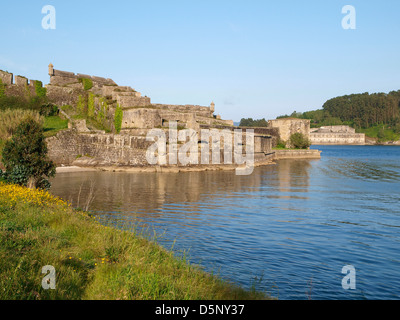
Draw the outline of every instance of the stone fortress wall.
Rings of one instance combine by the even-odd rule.
[[[326,126],[319,128],[311,129],[310,137],[312,144],[317,145],[365,145],[366,141],[365,134],[361,133],[356,133],[354,128],[347,126],[339,125],[341,126]]]
[[[19,75],[15,76],[11,73],[4,71],[0,70],[0,83],[5,85],[5,96],[25,96],[27,93],[32,96],[36,96],[36,91],[35,89],[38,82],[41,88],[43,83],[37,80],[28,80],[28,78]]]
[[[124,166],[147,167],[146,151],[153,142],[146,141],[146,136],[150,129],[158,128],[164,131],[168,137],[169,123],[176,120],[178,130],[186,128],[194,129],[198,133],[205,128],[213,128],[233,130],[233,121],[221,119],[220,115],[214,115],[216,105],[212,102],[209,106],[187,105],[175,105],[155,103],[151,103],[151,99],[130,87],[117,85],[112,79],[98,77],[57,70],[50,63],[49,68],[50,83],[46,86],[49,99],[52,103],[62,106],[69,105],[76,106],[80,97],[90,93],[94,95],[96,111],[98,110],[102,99],[107,101],[109,108],[108,117],[112,120],[117,106],[121,107],[123,114],[121,130],[119,134],[114,133],[96,132],[87,128],[84,120],[72,120],[74,123],[69,130],[63,131],[56,136],[47,139],[50,157],[59,165],[70,165],[74,164],[95,166]],[[273,155],[272,147],[275,140],[269,133],[255,130],[255,162],[271,161]],[[92,88],[85,90],[82,79],[90,79],[92,83]],[[213,141],[204,142],[199,140],[198,145],[199,151],[206,142],[211,149]],[[223,143],[221,143],[220,163],[224,164]],[[243,143],[243,150],[245,150],[245,137]]]

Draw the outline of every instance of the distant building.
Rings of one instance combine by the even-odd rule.
[[[355,129],[348,126],[342,125],[337,126],[326,126],[319,128],[311,129],[310,138],[312,144],[317,145],[365,145],[365,134],[355,132]]]
[[[269,127],[275,128],[279,129],[280,140],[286,142],[286,147],[291,147],[289,141],[292,134],[297,133],[302,133],[306,139],[310,139],[310,120],[301,119],[295,118],[280,118],[282,119],[270,120],[268,121]]]

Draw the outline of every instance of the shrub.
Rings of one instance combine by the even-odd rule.
[[[40,107],[40,112],[39,110],[40,115],[47,117],[52,116],[56,116],[59,114],[59,110],[57,106],[50,103],[46,104],[45,104]]]
[[[117,133],[120,133],[122,125],[123,114],[123,110],[122,109],[118,104],[117,107],[115,111],[114,119],[114,123],[115,129]]]
[[[291,147],[298,149],[306,149],[310,147],[311,143],[302,133],[295,133],[290,136],[290,143]]]
[[[17,183],[33,189],[38,188],[44,189],[49,188],[50,184],[46,178],[55,176],[55,164],[51,161],[47,159],[47,146],[45,142],[45,138],[43,133],[43,129],[39,123],[31,118],[29,118],[20,123],[11,139],[6,142],[2,154],[2,161],[6,169],[5,178],[10,182]]]

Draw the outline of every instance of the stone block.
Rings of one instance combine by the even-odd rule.
[[[24,87],[28,85],[28,79],[24,77],[20,76],[15,76],[15,85],[19,86],[23,86]]]

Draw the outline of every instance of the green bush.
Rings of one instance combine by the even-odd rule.
[[[122,109],[118,104],[115,112],[114,121],[114,123],[115,129],[117,133],[120,133],[122,125],[123,114],[123,110]]]
[[[302,133],[295,133],[290,136],[290,140],[289,140],[291,147],[298,149],[306,149],[310,147],[311,143]]]
[[[20,123],[11,139],[6,142],[2,152],[2,161],[6,170],[6,174],[2,173],[3,178],[5,177],[11,182],[16,183],[33,188],[40,188],[45,189],[49,188],[50,184],[46,178],[55,177],[56,169],[55,164],[51,161],[47,159],[47,147],[43,133],[43,129],[39,123],[31,118],[29,118]]]
[[[45,104],[40,107],[40,112],[39,110],[40,115],[47,117],[52,116],[56,116],[59,114],[59,110],[57,106],[50,103],[46,104]]]

